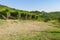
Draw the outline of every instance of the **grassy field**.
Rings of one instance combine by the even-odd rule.
[[[22,20],[24,21],[20,20],[21,21],[17,20],[0,20],[0,40],[60,40],[60,28],[56,27],[54,27],[55,25],[48,23],[35,21],[29,20]]]

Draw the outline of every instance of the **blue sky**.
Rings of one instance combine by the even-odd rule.
[[[18,9],[31,11],[33,10],[44,11],[48,12],[53,11],[60,11],[60,0],[0,0],[0,4],[9,6],[10,7]]]

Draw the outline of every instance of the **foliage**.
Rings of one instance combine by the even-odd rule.
[[[0,5],[0,19],[17,19],[21,20],[19,19],[28,20],[37,20],[41,21],[46,22],[53,20],[58,20],[59,23],[60,21],[60,12],[47,12],[49,13],[42,11],[43,12],[37,11],[29,11],[31,12],[28,11],[20,10],[12,8],[6,6]]]

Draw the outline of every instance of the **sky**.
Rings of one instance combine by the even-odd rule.
[[[48,12],[55,11],[60,11],[60,0],[0,0],[0,4],[8,6],[12,8],[14,8],[22,10],[33,11],[37,10],[40,11],[44,11]]]

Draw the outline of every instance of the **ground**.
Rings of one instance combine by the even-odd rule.
[[[46,29],[51,28],[53,27],[52,24],[49,23],[45,23],[46,22],[32,21],[32,20],[24,20],[22,21],[22,20],[4,20],[2,21],[3,23],[0,24],[0,40],[25,40],[26,39],[26,40],[29,40],[29,39],[26,39],[27,38],[35,37],[38,34],[38,32],[40,32],[40,31],[45,31]],[[24,38],[25,38],[25,39]],[[36,40],[37,40],[37,39]],[[39,40],[39,39],[38,39]]]

